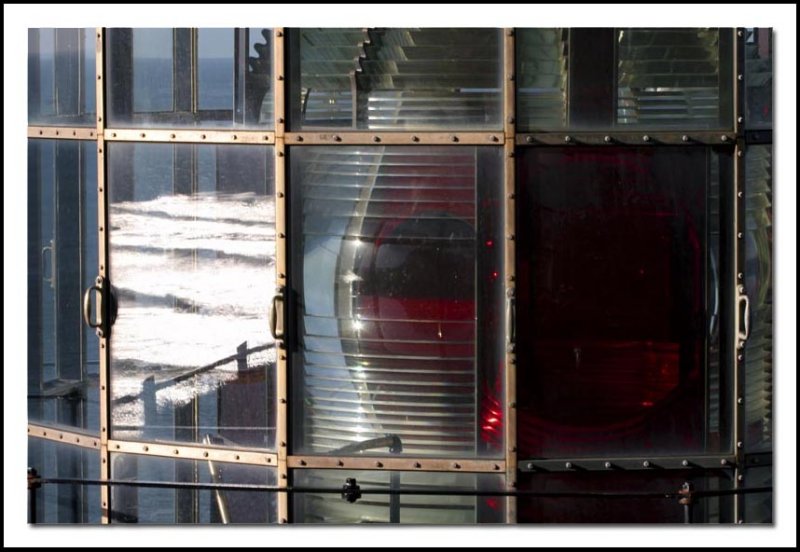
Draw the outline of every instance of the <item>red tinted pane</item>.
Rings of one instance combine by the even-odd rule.
[[[712,434],[718,433],[719,412],[706,412],[706,401],[720,409],[710,390],[712,370],[706,370],[706,356],[715,351],[718,253],[716,223],[719,187],[712,182],[710,166],[718,160],[709,150],[682,148],[597,149],[562,148],[525,151],[520,164],[520,196],[518,266],[519,441],[522,455],[540,456],[693,451],[714,447]]]

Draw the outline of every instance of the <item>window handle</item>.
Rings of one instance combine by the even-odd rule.
[[[55,288],[55,272],[56,268],[55,265],[54,244],[54,240],[50,240],[48,245],[43,247],[41,252],[42,258],[42,263],[44,267],[44,257],[46,252],[50,259],[50,274],[49,278],[42,277],[44,281],[49,283],[51,288]]]
[[[515,292],[514,288],[510,288],[507,290],[506,311],[506,321],[507,343],[509,345],[514,345],[516,339],[515,330]]]
[[[745,292],[744,286],[738,286],[737,305],[737,313],[741,313],[741,307],[744,303],[744,312],[742,316],[739,320],[739,324],[737,330],[737,349],[743,349],[750,333],[750,305],[749,298]]]
[[[115,323],[117,315],[117,300],[112,288],[102,276],[98,276],[93,284],[86,289],[83,298],[83,317],[87,326],[96,330],[97,335],[102,338],[110,335],[111,330],[111,326]],[[94,290],[99,296],[97,311],[97,321],[92,323],[91,295]]]
[[[272,299],[269,311],[269,317],[270,333],[275,341],[284,339],[283,318],[283,305],[284,301],[283,294],[283,288],[278,288]],[[280,329],[278,327],[279,318],[281,322]],[[280,313],[278,312],[279,308],[278,303],[280,303]]]
[[[100,283],[96,283],[86,288],[83,298],[83,317],[87,326],[102,331],[101,329],[103,324],[101,312],[101,308],[98,308],[97,322],[93,323],[91,319],[91,297],[92,291],[96,291],[100,296],[100,301],[99,306],[102,305],[102,299],[103,289]]]

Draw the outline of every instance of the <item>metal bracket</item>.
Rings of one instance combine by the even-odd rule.
[[[679,497],[679,504],[683,506],[684,512],[684,524],[691,524],[692,514],[692,509],[694,501],[694,487],[692,483],[688,482],[684,482],[681,488],[678,492]]]
[[[341,497],[350,503],[354,503],[362,497],[361,489],[357,482],[355,478],[347,478],[345,484],[342,488]]]

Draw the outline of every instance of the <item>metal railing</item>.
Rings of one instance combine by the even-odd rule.
[[[697,501],[707,498],[773,492],[772,486],[718,490],[695,490],[691,482],[685,482],[677,491],[651,492],[547,492],[520,490],[480,490],[468,488],[410,488],[366,489],[359,486],[356,478],[347,478],[343,486],[338,488],[292,486],[282,487],[254,484],[208,483],[86,479],[82,478],[62,478],[40,477],[34,468],[28,468],[29,514],[29,523],[36,524],[36,498],[37,490],[44,485],[73,485],[208,490],[217,492],[224,491],[244,491],[255,492],[337,494],[349,503],[355,503],[365,495],[414,496],[456,496],[597,499],[653,499],[676,500],[682,509],[684,524],[691,524],[693,508]]]

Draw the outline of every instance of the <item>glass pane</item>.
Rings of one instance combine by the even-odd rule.
[[[676,498],[659,497],[650,498],[520,497],[518,501],[518,523],[684,523],[684,508]],[[586,472],[521,474],[519,484],[521,490],[546,493],[677,493],[685,482],[691,483],[696,491],[719,491],[733,489],[733,482],[730,474],[723,472],[708,472],[702,473],[677,471],[668,473],[638,472]],[[731,523],[733,519],[733,497],[729,496],[697,498],[693,507],[691,523]]]
[[[772,399],[773,379],[773,351],[772,342],[773,330],[772,285],[773,272],[772,261],[772,146],[749,146],[746,151],[745,164],[746,213],[745,252],[746,256],[745,289],[750,301],[750,333],[745,347],[746,394],[745,409],[746,428],[745,445],[748,452],[772,451],[773,415]]]
[[[774,496],[772,492],[766,493],[754,493],[744,495],[745,508],[744,509],[744,519],[745,523],[773,523],[773,506]],[[764,467],[750,468],[745,471],[744,475],[746,484],[745,488],[766,487],[771,487],[773,484],[773,466],[766,466]]]
[[[258,524],[273,523],[277,522],[277,494],[264,491],[247,491],[128,487],[116,486],[111,488],[111,523],[171,524]],[[192,483],[236,484],[277,486],[276,470],[265,467],[206,461],[198,461],[123,454],[112,454],[112,478],[120,480]]]
[[[28,154],[28,421],[77,427],[99,432],[99,344],[94,332],[83,323],[81,298],[84,290],[93,284],[98,271],[97,250],[97,168],[95,142],[64,140],[30,140]]]
[[[400,495],[366,494],[355,503],[349,503],[336,494],[295,493],[294,497],[293,522],[320,524],[386,523],[451,525],[455,524],[502,523],[505,519],[505,500],[501,497]],[[293,471],[293,487],[341,488],[348,478],[354,478],[362,489],[417,490],[434,488],[441,490],[504,490],[504,476],[492,474],[448,473],[320,470],[303,469]]]
[[[522,457],[542,457],[706,452],[728,450],[730,418],[726,397],[729,381],[720,352],[720,320],[727,319],[720,286],[720,173],[730,174],[730,156],[703,148],[548,148],[523,150],[518,166],[518,243],[517,247],[518,439]]]
[[[262,128],[272,126],[272,35],[269,29],[210,28],[206,29],[170,28],[115,28],[107,32],[108,114],[110,126],[158,127],[170,126],[189,127]]]
[[[100,524],[101,515],[100,486],[62,484],[46,484],[37,489],[36,523]],[[42,478],[72,478],[96,480],[100,478],[100,451],[79,447],[42,439],[28,438],[28,466],[34,468]]]
[[[269,448],[274,445],[275,351],[267,326],[268,303],[274,289],[274,179],[272,147],[233,146],[110,143],[109,148],[109,210],[111,279],[119,304],[119,314],[113,329],[111,355],[112,429],[115,439],[150,439],[234,444]]]
[[[535,129],[539,128],[556,129],[566,128],[568,111],[569,39],[569,30],[561,28],[543,28],[539,29],[520,29],[516,31],[517,71],[517,92],[518,129]]]
[[[732,108],[732,29],[659,29],[547,28],[541,29],[518,29],[517,34],[517,92],[520,129],[529,131],[571,129],[636,128],[661,128],[702,129],[731,127]]]
[[[501,82],[502,33],[497,29],[396,29],[296,29],[289,33],[293,72],[291,77],[292,129],[327,128],[393,129],[478,128],[501,128]]]
[[[333,454],[365,450],[372,454],[400,453],[440,455],[500,455],[502,446],[502,314],[498,311],[503,303],[501,202],[502,176],[500,149],[472,147],[304,147],[291,150],[292,203],[295,241],[294,280],[299,298],[299,348],[293,359],[295,451]],[[400,439],[396,442],[363,443],[388,436]]]
[[[728,70],[721,65],[730,65],[732,56],[722,35],[729,35],[731,30],[682,28],[684,29],[621,29],[617,31],[618,52],[617,71],[617,124],[646,127],[723,128],[731,125],[731,81],[725,78]]]
[[[773,110],[772,106],[773,82],[772,53],[773,41],[771,28],[751,28],[745,30],[745,86],[746,106],[745,125],[747,129],[772,128],[773,124]]]
[[[94,28],[76,29],[50,29],[28,29],[28,123],[32,125],[95,126],[96,101],[95,86],[95,32]]]

